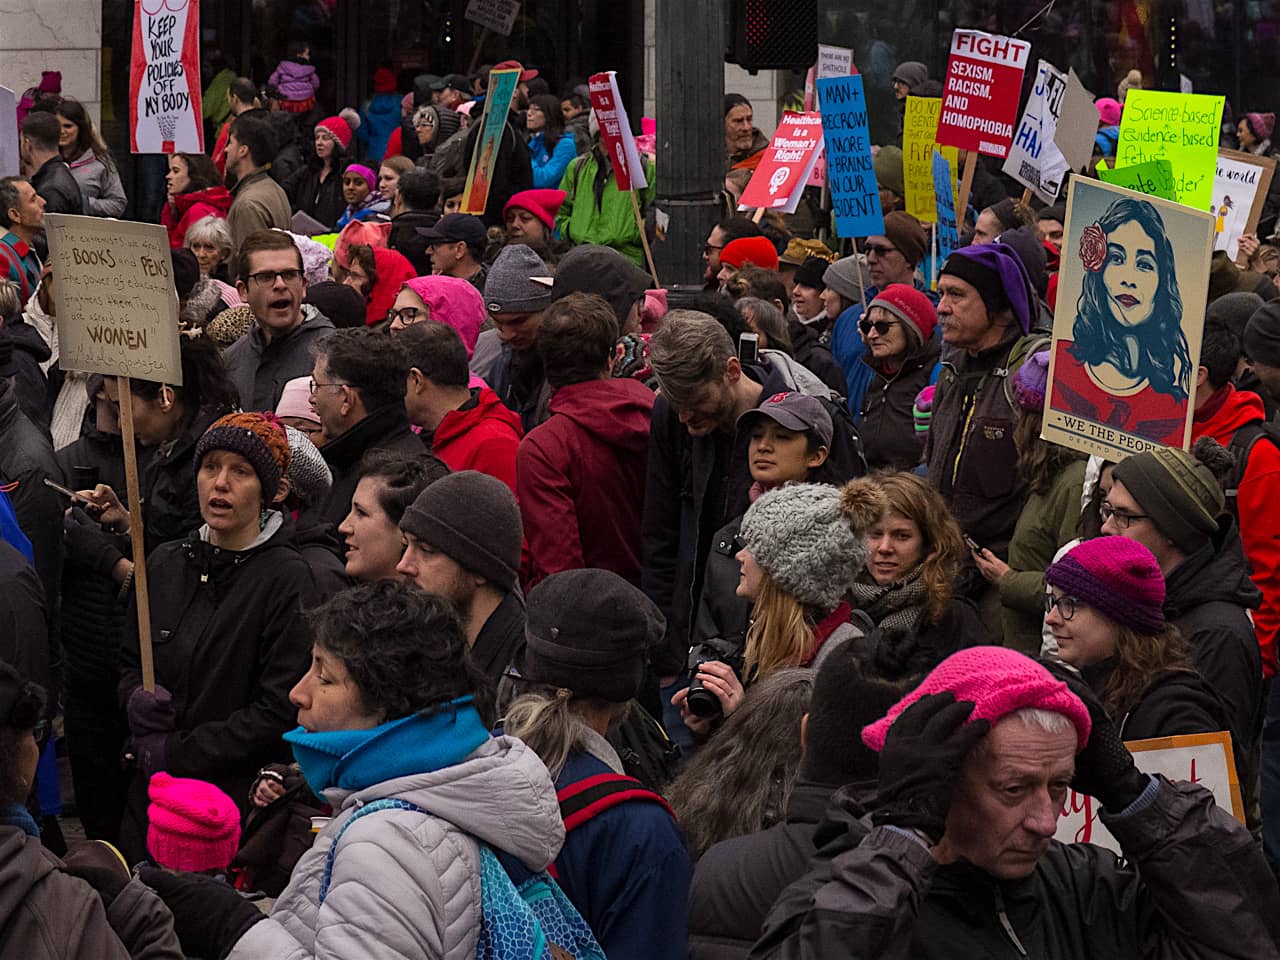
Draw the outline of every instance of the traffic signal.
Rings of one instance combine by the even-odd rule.
[[[752,73],[768,69],[807,70],[817,60],[817,0],[726,0],[728,27],[727,61],[737,64]]]

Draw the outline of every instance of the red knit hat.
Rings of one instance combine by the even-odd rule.
[[[503,209],[504,219],[506,212],[513,208],[523,209],[534,215],[549,229],[554,229],[556,215],[567,196],[566,192],[558,189],[543,188],[520,191],[510,197]]]
[[[1103,536],[1079,543],[1047,569],[1045,576],[1046,582],[1092,607],[1110,620],[1144,634],[1158,634],[1165,626],[1163,607],[1166,595],[1166,583],[1158,563],[1148,548],[1134,540],[1118,536]]]
[[[763,236],[740,238],[732,241],[723,248],[720,255],[720,262],[736,268],[749,264],[769,270],[777,270],[779,263],[778,254],[772,242]]]
[[[152,775],[148,788],[149,795],[147,849],[158,864],[166,868],[192,872],[226,869],[234,857],[240,841],[240,813],[234,801],[215,785],[200,780],[175,778],[164,772]]]
[[[353,131],[360,126],[359,115],[353,110],[345,107],[338,115],[326,118],[317,124],[317,128],[322,128],[332,134],[345,151],[349,149],[353,136]]]
[[[383,67],[376,70],[373,75],[373,89],[376,94],[395,92],[396,88],[396,76],[390,69]]]
[[[891,708],[885,717],[863,728],[862,739],[867,746],[877,752],[882,750],[890,727],[900,714],[923,696],[945,692],[953,693],[957,701],[973,702],[975,706],[966,723],[981,719],[987,719],[993,726],[1007,715],[1024,708],[1037,708],[1064,715],[1072,722],[1077,734],[1077,752],[1087,744],[1091,729],[1090,715],[1083,702],[1061,681],[1056,679],[1044,666],[1027,656],[1009,648],[978,646],[961,650],[945,659],[927,675],[920,685]]]
[[[925,294],[911,286],[899,283],[886,286],[868,305],[868,312],[872,306],[880,306],[891,313],[906,324],[910,324],[918,333],[922,342],[927,342],[933,335],[937,320],[936,308]]]

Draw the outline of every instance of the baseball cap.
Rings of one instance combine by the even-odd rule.
[[[451,73],[443,77],[438,86],[433,84],[432,89],[441,91],[447,88],[452,88],[461,92],[470,94],[471,90],[471,85],[467,77],[463,75],[455,73]]]
[[[486,240],[486,230],[482,220],[474,215],[454,213],[443,216],[434,226],[426,228],[416,228],[416,233],[429,242],[465,242],[474,247],[484,247]]]
[[[521,72],[518,78],[518,82],[527,82],[533,79],[539,75],[538,69],[525,69],[519,61],[513,60],[506,60],[494,65],[493,70],[500,70],[519,69]]]
[[[738,428],[748,427],[760,418],[769,418],[785,429],[800,432],[813,431],[825,447],[831,445],[834,429],[831,417],[817,398],[796,392],[780,392],[771,396],[757,407],[743,413],[737,420]]]

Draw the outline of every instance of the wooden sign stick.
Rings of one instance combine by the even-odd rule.
[[[656,287],[661,288],[651,250],[648,240],[635,189],[629,191],[631,197],[633,209],[642,244],[650,274]]]
[[[859,278],[859,287],[863,316],[865,316],[867,309],[867,303],[865,293],[865,283],[863,279],[866,275],[859,262],[858,268]],[[855,259],[859,256],[858,243],[856,237],[851,240]]]
[[[144,530],[140,506],[141,500],[137,464],[130,378],[119,375],[116,379],[120,405],[122,441],[124,445],[126,480],[126,494],[129,506],[130,526],[134,568],[133,578],[138,620],[140,656],[143,689],[152,693],[155,689],[155,679],[147,581]]]
[[[957,228],[962,228],[964,223],[970,193],[975,172],[978,155],[977,151],[969,150],[966,154],[966,158],[960,183],[956,207]]]
[[[1032,192],[1031,188],[1025,188],[1022,194],[1020,201],[1023,206],[1029,206],[1032,199]]]

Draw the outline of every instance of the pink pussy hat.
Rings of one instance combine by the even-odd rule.
[[[205,781],[173,777],[158,771],[150,780],[148,790],[149,795],[147,849],[158,864],[171,869],[195,872],[226,869],[234,857],[240,841],[240,813],[234,801],[219,788]]]
[[[976,704],[967,722],[986,718],[993,726],[1007,715],[1024,708],[1037,708],[1064,715],[1072,722],[1077,734],[1077,752],[1087,744],[1091,728],[1090,716],[1083,702],[1061,681],[1052,676],[1046,668],[1031,658],[1008,648],[987,646],[965,648],[948,657],[932,670],[919,685],[891,708],[885,717],[863,728],[862,739],[869,748],[877,752],[883,748],[889,729],[900,714],[924,695],[952,692],[957,700]]]

